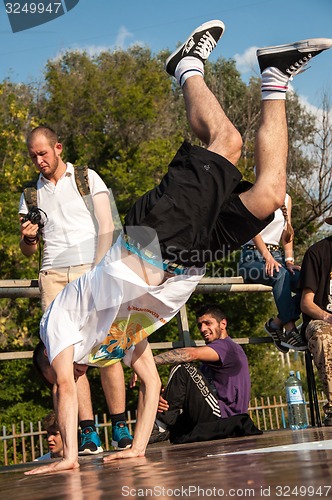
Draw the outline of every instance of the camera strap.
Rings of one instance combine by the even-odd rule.
[[[91,214],[93,214],[93,206],[90,194],[90,189],[88,175],[88,166],[84,165],[85,166],[74,166],[74,170],[75,182],[78,190],[83,199],[86,206]],[[39,177],[31,181],[26,184],[23,190],[24,195],[28,210],[30,211],[33,206],[38,206],[37,195],[37,184]]]

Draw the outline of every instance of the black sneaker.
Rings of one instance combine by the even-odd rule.
[[[301,334],[297,329],[295,326],[290,332],[284,334],[284,335],[281,341],[281,345],[287,347],[296,351],[303,351],[307,350],[307,343],[303,338]]]
[[[184,44],[183,44],[170,55],[166,61],[165,66],[166,71],[172,76],[174,76],[175,70],[177,65],[182,58],[189,56],[199,58],[204,64],[212,52],[212,51],[223,34],[225,27],[223,22],[219,20],[213,20],[203,24],[194,30]]]
[[[266,323],[264,327],[265,332],[269,334],[268,335],[272,337],[274,343],[278,350],[282,352],[283,353],[287,353],[289,350],[289,348],[282,345],[281,341],[283,337],[283,329],[278,328],[274,328],[271,326],[272,318],[266,322]]]
[[[332,39],[324,38],[314,38],[312,39],[304,40],[289,44],[268,47],[257,50],[257,57],[261,72],[268,67],[274,67],[278,69],[290,78],[303,71],[304,66],[314,57],[323,51],[332,47]]]
[[[155,421],[154,425],[148,444],[153,444],[159,442],[166,441],[169,439],[170,433],[168,429],[167,429],[164,431],[163,432],[159,430],[159,428],[156,422]]]

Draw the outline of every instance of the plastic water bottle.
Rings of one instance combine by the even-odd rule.
[[[286,399],[288,407],[288,417],[289,427],[293,430],[303,429],[308,427],[308,420],[305,401],[303,396],[302,383],[300,379],[296,377],[294,371],[290,371],[290,375],[286,382]]]

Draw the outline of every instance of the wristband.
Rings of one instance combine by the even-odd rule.
[[[286,264],[288,262],[294,263],[294,258],[292,257],[286,257],[285,260]]]
[[[30,238],[26,236],[24,236],[23,239],[26,244],[30,246],[32,246],[38,243],[39,239],[38,236]]]

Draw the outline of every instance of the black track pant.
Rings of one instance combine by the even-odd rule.
[[[171,371],[168,383],[163,394],[164,399],[169,402],[169,411],[157,414],[157,419],[166,424],[170,431],[170,441],[174,443],[205,441],[233,436],[240,436],[258,434],[263,433],[256,428],[247,413],[221,419],[221,413],[217,399],[214,394],[213,389],[202,373],[192,364],[186,363],[175,366]]]

